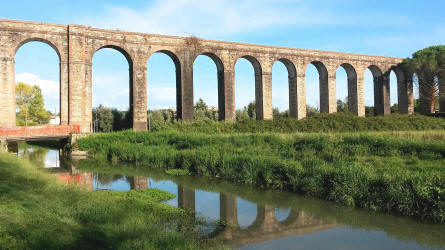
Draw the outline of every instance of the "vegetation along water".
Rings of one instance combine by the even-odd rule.
[[[79,140],[79,150],[88,150],[93,157],[119,162],[131,163],[137,166],[171,170],[178,169],[185,173],[216,177],[262,188],[270,188],[301,193],[347,205],[379,211],[395,213],[441,223],[445,223],[445,141],[445,132],[441,130],[426,132],[366,132],[350,134],[346,133],[289,134],[271,133],[274,127],[281,133],[280,121],[253,123],[259,130],[268,133],[239,133],[235,134],[201,133],[210,126],[190,123],[173,125],[185,131],[199,131],[186,133],[167,131],[154,133],[127,131],[94,136]],[[376,130],[388,130],[393,121],[401,120],[410,121],[412,130],[423,124],[431,129],[441,128],[445,120],[439,118],[395,116],[388,118],[382,118]],[[352,125],[339,122],[321,122],[311,129],[324,131],[328,126],[360,127],[363,118],[354,118]],[[251,126],[231,124],[229,132],[245,132]],[[335,115],[333,120],[349,120],[348,116]]]

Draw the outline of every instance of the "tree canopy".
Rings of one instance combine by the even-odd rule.
[[[44,124],[48,123],[50,115],[49,111],[45,110],[44,105],[44,101],[41,90],[39,86],[31,86],[20,81],[15,87],[16,97],[16,106],[18,111],[16,114],[16,124],[19,126],[27,126],[31,125]]]
[[[445,77],[445,45],[441,45],[439,46],[432,46],[418,51],[413,54],[411,58],[404,59],[401,65],[409,75],[416,73],[418,79],[416,83],[419,88],[419,96],[422,101],[423,99],[425,103],[421,103],[421,108],[424,113],[431,113],[435,112],[436,107],[435,103],[439,93],[439,79]]]

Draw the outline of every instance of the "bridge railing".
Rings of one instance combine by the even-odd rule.
[[[40,126],[30,126],[14,127],[0,128],[0,138],[24,138],[45,137],[55,137],[68,135],[72,133],[81,133],[80,125],[44,125]]]

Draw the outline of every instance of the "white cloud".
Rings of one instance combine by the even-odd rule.
[[[379,25],[406,26],[412,23],[411,19],[396,13],[378,12],[369,12],[365,10],[355,13],[347,12],[341,8],[338,1],[326,0],[311,1],[293,0],[239,0],[235,1],[227,0],[173,0],[167,1],[155,0],[153,4],[137,9],[116,5],[107,6],[104,12],[91,17],[84,17],[76,22],[102,28],[162,34],[181,35],[196,35],[200,37],[217,39],[230,35],[252,32],[257,32],[268,28],[277,29],[284,27],[291,27],[295,30],[299,28],[310,28],[323,25],[335,26],[344,24],[349,26],[368,25]],[[354,3],[342,3],[348,5]]]
[[[316,16],[317,9],[310,8],[300,3],[302,1],[278,1],[266,0],[256,1],[240,0],[236,1],[214,0],[201,1],[197,0],[175,0],[167,1],[157,0],[150,6],[136,10],[120,6],[108,6],[104,14],[93,17],[85,17],[78,22],[88,25],[105,28],[154,33],[180,35],[187,35],[192,34],[205,37],[221,37],[225,35],[256,31],[264,28],[294,25],[310,26],[331,23],[335,20],[327,12]],[[289,4],[298,4],[296,8],[289,8]]]
[[[21,73],[16,75],[16,82],[23,82],[29,85],[36,85],[41,88],[45,103],[45,109],[46,109],[52,112],[56,111],[59,112],[59,99],[60,93],[59,86],[59,82],[43,79],[39,76],[28,72],[24,72],[26,73]]]

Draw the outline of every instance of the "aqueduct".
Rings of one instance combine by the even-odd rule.
[[[218,99],[219,119],[224,120],[235,120],[235,93],[234,68],[238,58],[244,58],[253,64],[255,75],[255,92],[257,119],[273,119],[272,100],[272,65],[277,61],[282,62],[288,70],[289,104],[290,117],[302,118],[306,116],[305,72],[308,65],[313,64],[319,71],[320,111],[328,113],[336,112],[336,72],[339,67],[343,67],[347,73],[348,83],[348,101],[350,111],[360,116],[365,116],[364,77],[365,69],[370,69],[374,78],[374,96],[375,110],[377,114],[386,114],[390,113],[389,76],[392,69],[397,77],[398,102],[400,112],[406,114],[413,113],[413,89],[412,78],[407,76],[397,65],[401,62],[401,58],[267,46],[207,40],[190,37],[169,36],[99,29],[77,25],[65,25],[0,19],[0,127],[14,127],[16,122],[14,57],[17,50],[27,42],[40,41],[50,45],[58,54],[60,61],[60,107],[61,125],[78,125],[83,133],[91,132],[92,112],[92,58],[95,52],[103,48],[113,48],[121,52],[128,59],[130,79],[130,110],[133,115],[133,130],[147,130],[147,61],[152,54],[158,52],[164,53],[174,60],[176,71],[176,101],[178,118],[187,121],[193,120],[193,62],[198,55],[207,55],[216,63],[218,74]]]

